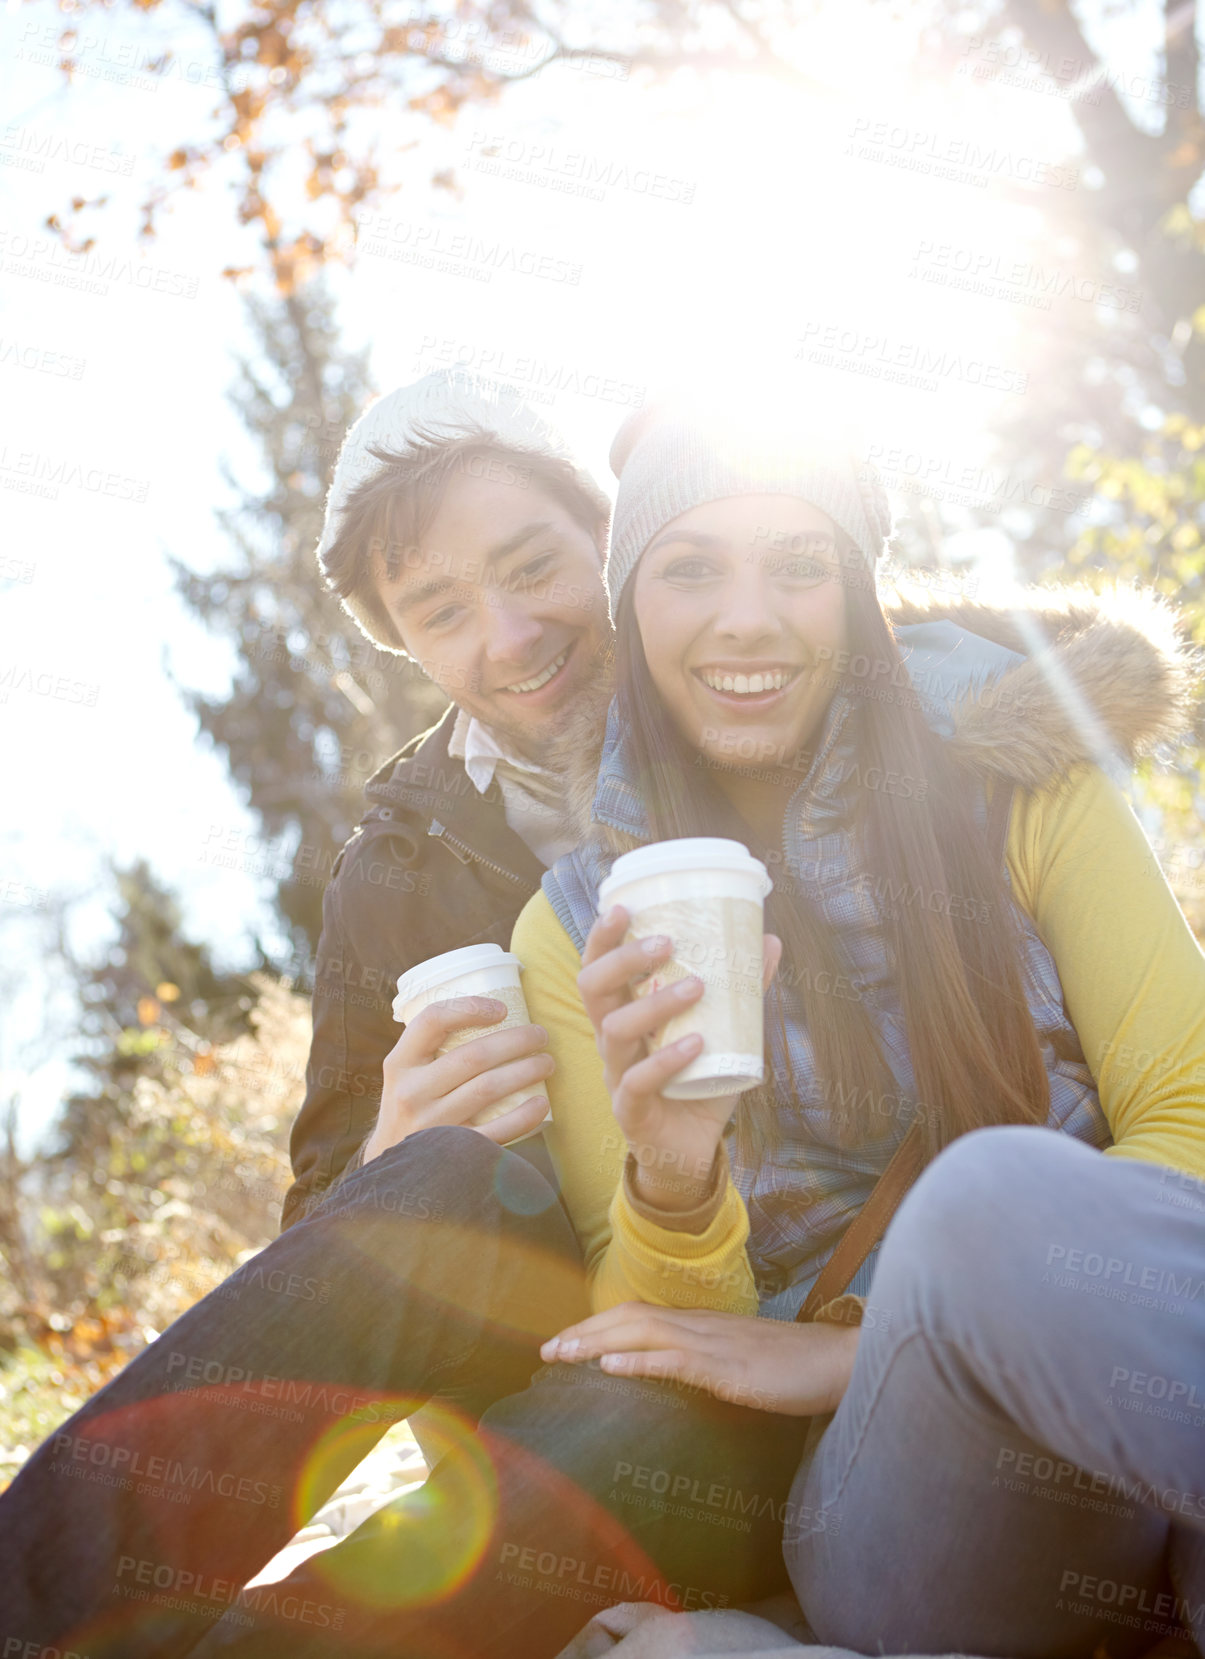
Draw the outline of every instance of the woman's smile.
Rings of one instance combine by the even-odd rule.
[[[786,700],[787,695],[801,674],[801,665],[749,661],[742,663],[716,663],[693,669],[692,673],[715,702],[726,709],[758,714],[775,708]]]

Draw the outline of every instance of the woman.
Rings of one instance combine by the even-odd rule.
[[[888,529],[882,499],[849,450],[821,434],[786,443],[647,412],[627,422],[612,453],[620,480],[607,582],[617,633],[616,691],[593,795],[593,836],[552,870],[515,928],[533,1017],[550,1031],[553,1152],[584,1245],[596,1312],[542,1347],[546,1361],[679,1381],[813,1420],[810,1443],[785,1507],[785,1566],[819,1640],[871,1652],[1137,1653],[1188,1623],[1205,1643],[1205,965],[1132,813],[1098,762],[1131,756],[1188,688],[1158,605],[1130,593],[1118,606],[1052,593],[1015,612],[965,604],[943,618],[878,604],[871,577]],[[598,917],[598,887],[616,854],[647,842],[694,834],[740,838],[771,867],[767,961],[782,960],[768,1003],[768,1086],[739,1100],[674,1102],[660,1090],[702,1047],[695,1037],[650,1055],[647,1040],[702,991],[695,979],[634,999],[631,986],[671,952],[628,941],[622,907]],[[914,1123],[927,1167],[878,1251],[816,1324],[793,1322],[825,1263]],[[993,804],[1008,807],[1002,862],[983,833]],[[615,1142],[624,1139],[601,1178],[582,1149]]]

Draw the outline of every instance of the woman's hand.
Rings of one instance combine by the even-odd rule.
[[[409,1022],[383,1064],[383,1091],[377,1123],[362,1155],[365,1163],[422,1128],[462,1124],[500,1145],[539,1126],[548,1108],[543,1096],[526,1100],[503,1115],[479,1127],[467,1121],[514,1091],[543,1083],[556,1067],[547,1049],[548,1033],[539,1025],[516,1026],[486,1035],[440,1056],[438,1051],[452,1033],[477,1025],[494,1025],[507,1016],[506,1006],[494,998],[476,996],[431,1003]]]
[[[835,1411],[848,1385],[860,1335],[857,1327],[818,1323],[799,1324],[721,1312],[662,1307],[628,1301],[571,1326],[541,1346],[541,1358],[547,1363],[599,1360],[603,1370],[616,1375],[677,1381],[706,1391],[725,1401],[787,1415],[814,1415]]]
[[[616,905],[596,921],[588,936],[577,983],[594,1030],[616,1119],[637,1160],[637,1193],[652,1205],[669,1210],[691,1209],[707,1192],[717,1148],[740,1094],[690,1101],[667,1099],[661,1091],[704,1048],[702,1036],[691,1035],[650,1055],[647,1043],[673,1017],[692,1007],[703,993],[703,981],[694,975],[639,998],[632,994],[633,983],[651,974],[673,956],[673,941],[663,936],[623,942],[630,918],[624,907]],[[781,957],[781,941],[769,934],[764,935],[763,982],[768,987]]]

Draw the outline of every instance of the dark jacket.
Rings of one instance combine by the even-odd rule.
[[[290,1139],[294,1181],[283,1203],[282,1228],[300,1220],[344,1169],[375,1124],[382,1086],[382,1062],[402,1032],[390,1011],[399,974],[433,955],[483,941],[507,947],[518,912],[539,886],[545,866],[506,823],[501,792],[495,782],[483,797],[447,749],[457,710],[451,706],[437,725],[411,742],[373,775],[365,789],[370,808],[336,859],[324,898],[322,930],[314,972],[313,1039],[306,1076],[306,1095]]]

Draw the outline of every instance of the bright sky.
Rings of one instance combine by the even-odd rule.
[[[605,449],[628,408],[672,379],[722,389],[726,376],[774,370],[803,395],[856,412],[895,484],[918,468],[982,466],[988,428],[1004,403],[1041,392],[1027,329],[1034,257],[1081,282],[1127,282],[1123,271],[1086,271],[1068,246],[1031,246],[1039,221],[1026,202],[1072,201],[1084,188],[1065,100],[1031,70],[986,94],[974,40],[949,85],[916,89],[900,71],[908,39],[855,6],[831,6],[825,33],[809,38],[808,71],[837,92],[809,98],[762,79],[710,85],[685,75],[662,87],[560,67],[408,151],[380,118],[381,154],[404,189],[363,225],[353,269],[336,279],[349,344],[369,342],[382,391],[446,363],[465,363],[533,388],[609,485]],[[244,961],[253,927],[272,929],[263,883],[200,862],[201,838],[210,824],[254,828],[167,678],[218,691],[229,671],[225,652],[189,619],[171,594],[167,551],[202,568],[226,556],[212,510],[226,499],[219,461],[249,473],[257,459],[223,397],[244,335],[239,298],[217,273],[242,255],[221,181],[180,200],[149,250],[136,248],[134,209],[155,155],[202,129],[210,93],[114,68],[122,43],[149,44],[157,19],[83,21],[82,73],[69,94],[51,63],[60,16],[38,0],[3,16],[0,153],[0,504],[6,527],[0,561],[0,724],[5,784],[0,844],[6,854],[0,936],[27,954],[21,993],[0,1021],[0,1064],[11,1083],[32,1069],[22,1121],[29,1136],[47,1122],[66,1078],[64,1055],[28,1055],[48,989],[31,938],[39,890],[95,895],[76,909],[80,944],[104,947],[108,893],[97,888],[101,856],[146,857],[181,896],[188,926],[230,964]],[[95,293],[71,288],[41,220],[71,196],[105,193]],[[1153,77],[1151,7],[1139,8],[1111,43],[1131,71]],[[995,536],[978,549],[997,569],[1008,567],[1008,543]],[[430,189],[432,172],[451,166],[459,191]],[[1019,205],[1002,201],[1001,179],[1021,189]]]

